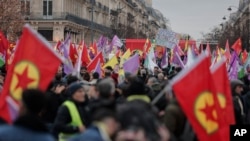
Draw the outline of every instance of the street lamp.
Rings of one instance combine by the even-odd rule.
[[[93,29],[94,31],[93,27],[94,23],[93,23],[94,9],[94,0],[91,0],[91,43],[92,45],[94,38],[93,40],[94,36],[94,32]]]
[[[246,32],[247,33],[249,32],[249,25],[248,27],[249,23],[249,21],[248,19],[246,25],[247,29],[246,31],[243,23],[242,26],[243,24],[242,29],[242,30],[241,32],[241,26],[239,27],[240,29],[240,36],[242,36],[242,40],[244,40],[243,42],[247,42],[245,43],[247,47],[248,45],[250,40],[249,39],[249,35],[247,34],[245,37],[245,34],[244,34]],[[246,14],[249,20],[249,8],[247,8],[247,11],[243,11],[237,7],[235,6],[229,6],[227,10],[230,11],[232,11],[232,8],[236,8],[237,9],[240,14],[241,12],[241,16],[239,17],[239,21],[242,19],[244,19],[240,17]],[[246,36],[247,41],[245,41],[245,38]],[[244,32],[244,33],[243,33],[241,34],[242,31]]]

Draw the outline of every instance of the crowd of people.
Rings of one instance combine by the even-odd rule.
[[[22,99],[19,115],[12,125],[9,125],[2,120],[0,124],[0,141],[50,141],[54,140],[63,141],[155,141],[196,141],[197,137],[194,132],[172,91],[165,91],[163,96],[156,102],[152,104],[152,100],[168,85],[170,80],[180,72],[182,68],[170,66],[164,70],[156,66],[153,72],[150,72],[141,65],[136,75],[126,72],[123,79],[120,79],[117,71],[113,68],[109,66],[104,69],[104,74],[102,78],[98,72],[88,72],[86,67],[81,67],[80,77],[69,75],[65,75],[61,65],[53,80],[45,93],[39,90],[31,89],[23,90]],[[250,124],[250,81],[247,76],[242,80],[231,80],[231,86],[236,124]],[[1,72],[0,77],[0,84],[3,85],[5,74]]]

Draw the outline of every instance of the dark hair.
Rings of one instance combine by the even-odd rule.
[[[23,91],[22,96],[22,100],[29,113],[33,114],[37,114],[44,108],[46,101],[45,95],[44,92],[41,91],[37,89],[27,89]]]
[[[87,70],[87,67],[85,66],[81,66],[81,71],[82,69]]]
[[[90,80],[90,76],[89,73],[85,73],[83,77],[84,80],[89,81]]]
[[[102,100],[104,99],[96,101],[93,105],[92,104],[90,108],[91,114],[92,115],[91,118],[93,121],[101,121],[106,118],[111,117],[116,119],[116,115],[115,112],[116,106],[114,101],[112,100]]]
[[[76,76],[69,75],[67,78],[67,84],[69,85],[79,80],[78,79]]]
[[[137,100],[129,102],[128,102],[118,107],[117,112],[117,114],[118,120],[121,125],[121,130],[128,130],[132,129],[136,131],[137,130],[141,130],[141,129],[145,131],[146,138],[151,141],[153,141],[160,140],[160,136],[157,132],[158,127],[159,129],[160,123],[159,121],[158,121],[156,113],[151,105],[145,102]]]
[[[110,71],[114,71],[113,70],[111,66],[107,66],[106,69]]]
[[[127,96],[137,94],[138,96],[138,94],[140,95],[145,94],[145,85],[143,81],[139,78],[136,76],[134,77],[132,77],[129,83],[128,89],[129,91],[129,95]]]
[[[98,72],[94,72],[93,75],[94,80],[95,79],[99,79],[99,73]]]

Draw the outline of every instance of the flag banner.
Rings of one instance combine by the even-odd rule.
[[[185,67],[189,67],[193,65],[191,64],[193,64],[195,59],[195,55],[193,53],[190,46],[189,48],[188,46],[187,57],[187,61],[185,65]]]
[[[219,104],[216,94],[216,90],[211,73],[209,69],[210,65],[210,58],[205,54],[200,55],[192,66],[184,70],[178,75],[176,76],[171,84],[175,95],[182,109],[185,113],[193,128],[199,140],[203,141],[207,141],[218,140],[222,141],[222,137],[219,131],[222,119],[221,120]]]
[[[143,52],[143,51],[148,49],[150,48],[146,47],[145,43],[148,41],[144,39],[126,39],[126,43],[125,41],[126,47],[128,50],[129,48],[131,52],[136,51],[134,50],[139,50]],[[149,43],[146,45],[149,46]],[[151,47],[151,44],[150,45]]]
[[[100,64],[100,59],[98,59],[98,62],[93,72],[97,72],[99,74],[99,78],[101,78],[102,74],[101,63]]]
[[[228,77],[226,65],[226,59],[224,58],[222,58],[222,60],[215,64],[213,68],[211,68],[211,73],[214,81],[214,86],[216,87],[217,95],[219,102],[221,110],[221,112],[220,114],[224,122],[224,125],[222,129],[221,127],[221,133],[222,131],[225,139],[225,141],[229,141],[229,126],[236,123],[235,122],[234,113],[232,96],[231,92],[230,83]]]
[[[187,51],[188,47],[195,46],[193,47],[197,48],[196,43],[197,43],[196,40],[179,40],[179,43],[178,44],[182,50]]]
[[[168,54],[167,49],[165,49],[161,62],[161,67],[163,68],[167,68],[168,66]]]
[[[226,43],[224,55],[226,57],[227,61],[227,63],[229,63],[230,57],[231,57],[229,45],[229,41],[227,39]]]
[[[123,46],[123,42],[119,39],[117,35],[115,35],[112,40],[111,44],[112,48],[114,46],[118,47],[122,47]]]
[[[8,70],[6,80],[2,92],[0,96],[0,117],[10,123],[13,118],[11,117],[12,113],[7,109],[14,109],[9,107],[8,107],[7,98],[11,97],[18,105],[22,97],[22,93],[24,89],[31,88],[36,88],[40,89],[44,91],[46,90],[49,84],[55,75],[63,59],[58,56],[48,42],[40,35],[35,32],[29,25],[25,25],[23,29],[22,35],[17,48],[15,54],[13,61]],[[10,104],[10,99],[8,101]],[[11,104],[14,108],[13,104]]]
[[[108,66],[112,67],[114,70],[115,65],[119,64],[118,63],[118,62],[117,58],[114,54],[113,57],[102,67],[105,68]]]
[[[103,57],[102,52],[99,52],[97,56],[88,64],[87,68],[88,72],[92,72],[95,68],[98,63],[98,60],[100,60],[101,66],[104,62],[104,61]]]
[[[102,35],[97,42],[98,51],[100,51],[98,52],[102,51],[103,48],[107,41],[107,37],[105,37]]]
[[[231,80],[236,79],[238,79],[238,75],[239,63],[239,59],[237,53],[234,51],[231,56],[229,69],[228,70],[229,74],[228,72],[229,76],[230,81]]]
[[[123,68],[124,72],[129,72],[133,74],[136,74],[140,66],[139,56],[140,55],[136,54],[135,55],[131,57],[125,62],[124,61]]]
[[[178,34],[170,30],[166,29],[164,29],[160,28],[158,31],[158,32],[156,36],[156,45],[158,45],[166,47],[171,49],[175,47],[178,43],[179,42],[178,35]]]
[[[239,39],[235,41],[235,42],[232,46],[232,50],[233,48],[235,52],[236,52],[239,56],[242,50],[242,42],[240,37]]]
[[[82,66],[87,66],[91,61],[91,60],[89,56],[88,50],[86,46],[84,41],[82,41],[81,45],[83,49],[82,52],[82,56],[81,54],[82,57],[81,58]]]
[[[1,56],[5,56],[7,52],[8,46],[9,48],[9,42],[8,41],[2,32],[0,30],[0,54]]]

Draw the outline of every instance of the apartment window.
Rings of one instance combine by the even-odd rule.
[[[40,33],[43,37],[49,41],[53,41],[53,30],[47,29],[38,29],[38,33]]]
[[[46,16],[52,16],[52,6],[53,8],[52,4],[52,0],[44,0],[43,3],[43,15]]]
[[[24,15],[30,15],[30,1],[28,0],[21,0],[21,13]]]

